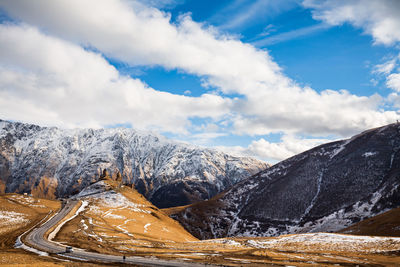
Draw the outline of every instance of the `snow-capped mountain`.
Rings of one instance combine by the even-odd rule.
[[[207,199],[224,190],[243,179],[268,167],[266,163],[250,158],[231,156],[211,149],[207,149],[169,140],[164,137],[145,132],[141,132],[130,129],[81,129],[65,130],[53,127],[49,128],[28,124],[0,121],[0,191],[13,192],[29,192],[42,197],[64,197],[77,193],[92,182],[98,180],[103,175],[109,175],[115,178],[121,178],[125,184],[134,184],[139,192],[143,194],[156,205],[160,207],[165,207],[188,204],[197,201]]]
[[[400,206],[400,124],[392,124],[387,126],[366,131],[347,140],[334,142],[322,145],[283,161],[237,184],[232,188],[209,201],[194,204],[174,215],[192,234],[203,239],[207,238],[231,236],[272,236],[282,234],[324,231],[322,232],[337,231],[363,219],[370,217],[396,207]]]

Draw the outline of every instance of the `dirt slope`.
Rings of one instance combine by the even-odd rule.
[[[355,235],[368,235],[383,236],[387,236],[400,237],[400,208],[396,208],[379,215],[373,217],[352,225],[349,227],[339,232],[342,233],[347,233]]]

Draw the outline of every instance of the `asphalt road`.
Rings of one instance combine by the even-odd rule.
[[[73,248],[73,252],[65,253],[66,247],[55,242],[50,241],[44,238],[44,234],[66,216],[74,207],[79,202],[76,200],[70,200],[60,211],[59,213],[54,216],[41,226],[33,229],[25,238],[26,245],[30,245],[41,251],[57,254],[60,256],[78,260],[89,261],[113,263],[126,263],[147,266],[206,266],[203,264],[199,264],[186,262],[162,260],[157,258],[131,257],[127,257],[123,260],[122,256],[117,256],[84,251],[78,248]]]

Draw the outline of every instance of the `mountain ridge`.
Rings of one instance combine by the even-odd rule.
[[[400,205],[400,124],[391,124],[386,126],[368,130],[354,136],[350,139],[332,142],[313,148],[274,165],[269,168],[242,181],[208,201],[191,205],[172,216],[179,221],[195,236],[203,239],[230,236],[271,236],[286,234],[323,231],[328,232],[334,232],[344,228],[358,221],[375,215]]]
[[[91,183],[100,179],[104,171],[115,179],[120,178],[126,184],[135,185],[138,191],[159,207],[183,205],[210,198],[237,182],[269,166],[265,163],[252,158],[236,157],[214,150],[200,147],[170,140],[164,137],[129,129],[118,128],[102,129],[74,129],[64,130],[54,127],[42,127],[35,125],[0,120],[0,188],[7,192],[31,192],[40,187],[41,197],[65,197],[77,193]]]

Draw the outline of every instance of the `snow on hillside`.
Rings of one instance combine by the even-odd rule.
[[[400,250],[400,238],[390,237],[362,236],[347,235],[328,233],[313,233],[311,234],[301,234],[282,236],[264,240],[248,240],[247,244],[255,248],[286,250],[303,251],[308,251],[310,250],[327,252],[330,251],[340,251],[344,252],[349,251],[367,253],[374,253],[396,251]]]
[[[80,247],[85,248],[97,249],[107,244],[107,251],[112,251],[125,252],[130,251],[139,244],[142,246],[153,246],[153,241],[160,242],[166,241],[173,242],[193,241],[197,240],[182,228],[180,224],[170,218],[154,206],[135,190],[127,186],[121,186],[118,182],[109,180],[102,180],[91,185],[86,188],[79,194],[72,197],[87,204],[81,212],[77,212],[78,216],[77,220],[71,220],[67,221],[69,232],[62,229],[56,238],[58,242],[76,242],[79,240]]]
[[[400,186],[400,124],[393,124],[364,132],[346,140],[333,142],[319,146],[283,161],[235,185],[216,200],[199,204],[195,204],[172,216],[178,220],[195,236],[202,239],[231,236],[273,236],[287,234],[314,232],[334,232],[345,228],[354,223],[400,206],[399,192]]]
[[[115,178],[120,175],[126,184],[134,184],[138,190],[157,205],[162,207],[187,204],[199,200],[207,199],[224,190],[241,180],[267,168],[267,164],[252,158],[238,157],[231,156],[211,149],[202,148],[170,140],[155,134],[128,129],[117,128],[109,129],[80,129],[64,130],[56,128],[39,127],[34,125],[9,122],[0,120],[0,177],[6,184],[6,192],[31,192],[35,190],[47,193],[46,197],[68,196],[77,193],[94,181],[98,180],[105,168],[108,174]]]
[[[0,229],[4,229],[6,227],[12,225],[19,224],[23,224],[28,222],[30,221],[26,219],[24,214],[13,211],[1,211],[0,209]]]

